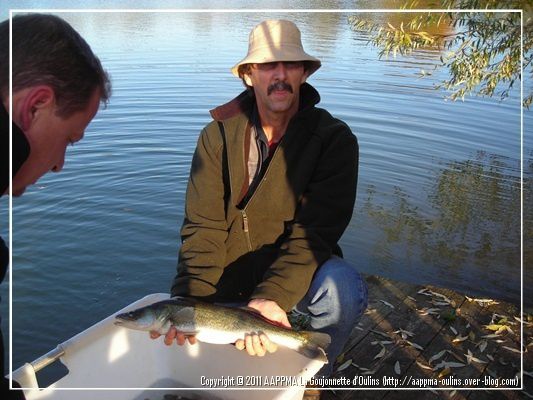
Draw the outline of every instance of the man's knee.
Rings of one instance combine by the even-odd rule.
[[[353,266],[346,261],[338,257],[332,257],[320,267],[315,275],[312,286],[323,295],[326,293],[329,298],[333,297],[340,303],[344,305],[350,304],[356,308],[361,314],[367,306],[368,300],[367,286],[364,279],[354,266]]]

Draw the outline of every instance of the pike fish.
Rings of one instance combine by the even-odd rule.
[[[330,342],[330,336],[324,333],[305,331],[296,331],[273,324],[259,314],[246,309],[212,304],[185,298],[175,297],[168,300],[161,301],[132,311],[116,315],[115,325],[142,331],[155,331],[161,334],[165,334],[171,326],[175,326],[178,331],[183,332],[187,335],[195,335],[198,340],[208,343],[217,344],[229,344],[244,338],[247,333],[265,333],[273,343],[292,349],[309,358],[327,362],[325,350]]]

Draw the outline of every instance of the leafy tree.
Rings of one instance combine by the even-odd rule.
[[[450,90],[450,98],[455,100],[471,93],[487,96],[499,95],[501,99],[507,98],[511,89],[516,82],[520,82],[521,64],[521,47],[520,38],[523,18],[523,74],[533,79],[533,0],[442,0],[439,6],[447,10],[465,10],[465,12],[431,12],[408,14],[405,21],[395,25],[389,23],[384,26],[357,15],[350,17],[349,21],[353,29],[370,33],[370,42],[380,48],[380,57],[398,54],[407,54],[418,48],[434,48],[445,50],[440,58],[440,67],[448,68],[450,77],[436,87]],[[523,104],[528,109],[533,100],[533,91],[525,89]],[[518,12],[467,12],[474,9],[498,10],[522,10],[522,14]],[[413,10],[418,8],[418,1],[407,1],[403,8]],[[449,31],[442,32],[442,27],[450,27]]]

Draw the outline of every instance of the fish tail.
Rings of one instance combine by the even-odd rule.
[[[323,362],[328,363],[328,361],[325,350],[329,345],[331,343],[331,339],[329,335],[325,333],[308,331],[302,331],[298,333],[303,336],[305,340],[304,341],[297,350],[300,353],[311,359],[316,359]]]

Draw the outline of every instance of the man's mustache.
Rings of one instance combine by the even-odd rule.
[[[276,82],[268,87],[267,90],[267,94],[269,95],[275,90],[286,90],[291,93],[293,93],[293,89],[292,88],[288,83],[284,82]]]

